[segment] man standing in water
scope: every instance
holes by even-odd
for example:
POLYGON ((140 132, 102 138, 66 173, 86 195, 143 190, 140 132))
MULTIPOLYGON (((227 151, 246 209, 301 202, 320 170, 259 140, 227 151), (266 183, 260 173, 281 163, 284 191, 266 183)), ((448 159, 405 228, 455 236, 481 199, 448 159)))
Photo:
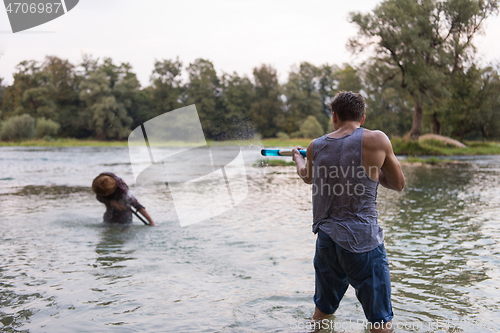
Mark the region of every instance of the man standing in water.
POLYGON ((334 132, 314 140, 308 145, 306 159, 301 156, 297 148, 293 150, 293 158, 297 167, 297 172, 304 182, 312 185, 313 207, 313 232, 318 234, 314 262, 316 276, 314 302, 316 306, 313 319, 319 321, 327 318, 335 312, 349 285, 354 287, 367 319, 371 323, 370 332, 391 332, 393 317, 389 265, 383 242, 384 236, 383 230, 378 226, 376 201, 377 189, 379 183, 386 188, 399 191, 404 189, 405 179, 388 137, 383 132, 367 130, 360 127, 365 119, 365 100, 360 94, 351 92, 339 92, 330 104, 333 121, 334 132))
POLYGON ((150 226, 155 226, 155 224, 150 216, 145 209, 129 191, 127 184, 119 177, 114 174, 109 172, 105 172, 96 177, 93 181, 92 186, 93 191, 96 193, 96 199, 106 205, 106 211, 103 217, 105 222, 110 223, 126 224, 132 222, 132 211, 130 207, 132 206, 148 220, 150 226))

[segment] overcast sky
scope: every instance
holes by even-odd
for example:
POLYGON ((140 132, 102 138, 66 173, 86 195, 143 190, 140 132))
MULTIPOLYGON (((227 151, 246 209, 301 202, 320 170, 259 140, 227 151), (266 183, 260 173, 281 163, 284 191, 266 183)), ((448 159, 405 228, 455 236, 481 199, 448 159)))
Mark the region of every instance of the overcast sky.
MULTIPOLYGON (((148 86, 155 59, 173 59, 178 56, 185 66, 197 58, 204 58, 212 61, 218 73, 225 72, 251 76, 253 68, 263 63, 270 64, 277 68, 280 81, 286 81, 291 65, 306 61, 318 65, 325 64, 357 63, 362 59, 352 56, 346 49, 347 39, 356 35, 356 28, 346 20, 350 11, 370 12, 380 1, 374 0, 328 1, 316 0, 299 1, 295 0, 176 0, 82 0, 73 10, 55 20, 21 33, 12 34, 6 11, 0 7, 0 69, 0 74, 6 84, 11 84, 16 65, 23 60, 43 60, 46 55, 55 55, 78 65, 84 52, 100 58, 111 57, 116 63, 129 62, 143 86, 148 86)), ((484 62, 500 60, 500 17, 492 17, 486 23, 485 35, 475 39, 479 55, 484 62)))

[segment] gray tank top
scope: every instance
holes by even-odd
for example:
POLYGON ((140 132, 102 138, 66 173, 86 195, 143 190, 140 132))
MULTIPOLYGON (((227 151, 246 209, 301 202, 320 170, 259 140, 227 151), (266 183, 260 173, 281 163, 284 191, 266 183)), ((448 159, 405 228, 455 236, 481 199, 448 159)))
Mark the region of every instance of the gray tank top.
POLYGON ((345 249, 355 253, 361 253, 373 250, 383 242, 384 236, 383 230, 378 226, 376 201, 378 182, 373 180, 368 176, 369 170, 365 170, 362 163, 362 144, 364 129, 358 128, 352 133, 340 138, 331 138, 326 135, 315 140, 313 147, 313 178, 312 191, 313 213, 313 232, 317 233, 319 228, 331 237, 333 241, 345 249))

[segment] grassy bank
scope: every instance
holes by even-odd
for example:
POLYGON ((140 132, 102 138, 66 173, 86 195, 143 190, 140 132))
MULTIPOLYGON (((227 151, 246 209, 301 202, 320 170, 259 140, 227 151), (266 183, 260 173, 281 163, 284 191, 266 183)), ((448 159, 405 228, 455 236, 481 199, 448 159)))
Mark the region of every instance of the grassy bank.
POLYGON ((263 147, 268 148, 278 147, 282 148, 286 148, 301 147, 305 149, 308 146, 312 139, 306 139, 302 138, 294 139, 282 140, 280 139, 271 138, 267 139, 261 139, 260 141, 263 146, 263 147))
POLYGON ((434 156, 429 157, 425 158, 417 157, 410 156, 410 157, 400 161, 402 165, 423 166, 427 166, 450 167, 459 167, 468 166, 471 164, 466 161, 454 160, 438 158, 434 156))
MULTIPOLYGON (((20 146, 57 147, 72 147, 85 146, 106 147, 127 146, 128 144, 127 140, 121 141, 103 141, 82 139, 64 138, 51 140, 37 139, 21 141, 0 141, 0 146, 20 146)), ((228 143, 243 146, 248 146, 250 145, 267 148, 276 147, 293 147, 300 146, 306 148, 309 143, 310 143, 311 139, 292 139, 288 140, 272 139, 263 139, 259 140, 248 140, 224 142, 218 141, 208 141, 209 145, 223 145, 228 143)), ((183 145, 180 142, 174 145, 183 145)))
POLYGON ((88 140, 68 138, 63 139, 59 139, 49 140, 37 139, 21 141, 0 141, 0 146, 7 147, 16 146, 29 147, 27 146, 44 147, 78 147, 82 146, 105 147, 110 147, 127 146, 127 141, 108 141, 88 140))
POLYGON ((460 148, 448 145, 442 142, 434 140, 416 141, 405 140, 398 138, 394 138, 391 140, 395 153, 398 155, 421 156, 427 155, 428 156, 455 156, 478 155, 493 155, 500 154, 500 142, 485 142, 479 141, 463 142, 468 146, 465 148, 460 148))
POLYGON ((278 166, 282 166, 280 167, 289 166, 295 166, 295 162, 292 161, 290 156, 290 160, 286 159, 262 159, 252 165, 255 167, 259 167, 278 166))
MULTIPOLYGON (((418 166, 422 165, 433 166, 450 167, 465 166, 470 164, 465 161, 456 161, 448 159, 443 159, 432 156, 427 158, 415 157, 409 157, 401 161, 402 164, 409 165, 418 166)), ((295 166, 294 162, 290 160, 278 159, 263 159, 252 165, 255 167, 276 167, 295 166)))
MULTIPOLYGON (((475 155, 491 155, 500 154, 500 142, 465 142, 467 148, 457 148, 436 140, 418 141, 411 141, 398 138, 391 139, 396 155, 423 156, 452 156, 475 155)), ((82 146, 105 147, 127 147, 127 141, 105 141, 72 139, 67 138, 65 139, 45 140, 41 139, 16 142, 4 142, 0 141, 0 146, 27 146, 50 147, 77 147, 82 146)), ((271 148, 273 147, 290 148, 298 146, 306 148, 312 139, 294 139, 284 140, 271 138, 269 139, 238 141, 231 141, 230 144, 234 144, 242 146, 247 146, 271 148)), ((211 141, 208 145, 223 145, 229 142, 217 142, 211 141)))

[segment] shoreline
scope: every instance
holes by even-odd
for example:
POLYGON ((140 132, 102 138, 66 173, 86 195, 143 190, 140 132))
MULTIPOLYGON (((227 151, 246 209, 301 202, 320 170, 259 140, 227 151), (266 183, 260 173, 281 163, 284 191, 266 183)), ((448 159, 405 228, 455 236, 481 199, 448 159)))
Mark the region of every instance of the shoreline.
MULTIPOLYGON (((399 138, 393 138, 391 141, 396 155, 400 156, 402 155, 412 157, 426 158, 431 156, 438 157, 471 156, 500 155, 500 142, 491 141, 487 142, 479 141, 473 141, 465 142, 467 147, 463 148, 453 147, 433 140, 421 142, 417 141, 406 141, 399 138)), ((0 141, 0 147, 128 147, 128 141, 105 141, 81 139, 66 138, 62 139, 46 140, 38 139, 15 142, 0 141)), ((294 139, 282 140, 274 138, 267 139, 240 140, 230 141, 207 141, 209 146, 232 145, 238 145, 242 147, 267 148, 288 148, 299 147, 306 148, 312 139, 294 139)), ((165 143, 164 147, 177 147, 191 145, 188 143, 177 143, 165 143)))
MULTIPOLYGON (((400 156, 397 156, 399 161, 402 166, 419 167, 429 167, 427 168, 436 167, 467 167, 471 165, 471 163, 467 161, 459 160, 444 159, 438 158, 434 156, 422 158, 418 157, 412 157, 398 155, 400 156)), ((255 167, 295 167, 295 163, 293 161, 289 161, 285 159, 272 159, 264 158, 258 161, 252 165, 255 167)), ((476 156, 481 156, 479 155, 473 155, 476 156)))

